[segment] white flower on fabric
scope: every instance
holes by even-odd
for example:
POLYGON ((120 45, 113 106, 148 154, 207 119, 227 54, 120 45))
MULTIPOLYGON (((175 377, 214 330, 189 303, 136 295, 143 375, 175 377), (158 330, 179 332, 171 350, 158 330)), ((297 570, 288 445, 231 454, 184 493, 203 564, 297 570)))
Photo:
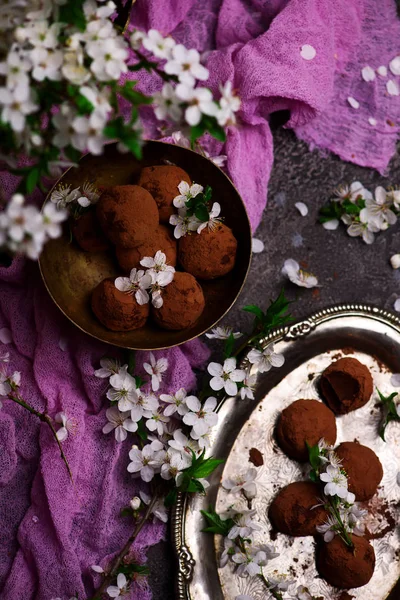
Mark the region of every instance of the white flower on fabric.
POLYGON ((239 513, 235 510, 236 514, 234 517, 235 524, 229 532, 228 537, 233 540, 239 536, 244 538, 248 538, 252 536, 253 531, 258 531, 262 528, 254 521, 252 519, 256 514, 256 510, 245 510, 239 513))
POLYGON ((90 569, 91 568, 94 572, 101 574, 105 572, 104 571, 102 567, 98 565, 91 565, 90 569))
POLYGON ((325 483, 324 490, 324 494, 328 496, 328 495, 333 496, 337 495, 338 497, 343 499, 347 497, 348 491, 348 484, 347 477, 339 469, 332 466, 333 465, 328 465, 325 472, 320 474, 320 479, 325 483))
POLYGON ((213 390, 218 391, 222 389, 230 396, 234 396, 238 393, 237 382, 241 382, 245 379, 246 373, 244 370, 236 369, 236 365, 237 363, 236 358, 229 358, 225 360, 223 365, 213 362, 208 365, 207 369, 212 378, 210 381, 210 386, 213 390))
POLYGON ((167 451, 165 456, 164 461, 161 467, 161 477, 166 480, 174 479, 177 485, 179 486, 182 471, 188 468, 191 464, 191 458, 187 454, 183 454, 171 448, 167 451))
POLYGON ((60 23, 53 23, 50 27, 46 20, 37 20, 39 21, 29 23, 26 27, 19 27, 16 31, 16 37, 18 42, 28 41, 32 46, 53 49, 58 45, 58 37, 61 25, 60 23))
POLYGON ((257 489, 255 479, 257 475, 257 470, 252 467, 244 473, 236 475, 233 477, 222 480, 222 487, 229 492, 233 494, 238 494, 243 492, 247 499, 251 500, 256 497, 257 489))
POLYGON ((218 218, 221 210, 221 207, 219 203, 213 203, 211 210, 209 213, 209 217, 207 221, 201 223, 197 229, 197 233, 199 234, 206 228, 212 231, 217 230, 221 222, 221 218, 218 218))
POLYGON ((108 586, 106 591, 110 598, 119 598, 123 595, 128 591, 128 583, 126 577, 122 572, 117 575, 117 586, 108 586))
POLYGON ((159 406, 158 400, 154 394, 150 393, 145 393, 138 389, 136 391, 137 397, 136 401, 132 401, 131 412, 131 419, 137 423, 143 416, 149 417, 158 410, 159 406))
POLYGON ((294 206, 296 207, 299 212, 303 217, 307 215, 308 213, 308 208, 306 204, 302 202, 296 202, 294 206))
POLYGON ((168 369, 168 362, 167 358, 161 358, 157 360, 155 359, 154 355, 151 351, 149 354, 150 363, 144 363, 143 366, 145 370, 151 377, 151 384, 153 392, 158 390, 162 381, 163 375, 168 369))
POLYGON ((225 340, 229 338, 232 334, 234 339, 240 338, 243 334, 240 332, 233 332, 233 328, 228 326, 220 326, 222 327, 217 327, 211 330, 211 333, 206 333, 206 337, 210 339, 214 339, 225 340))
POLYGON ((24 130, 26 121, 26 116, 34 112, 38 109, 38 106, 33 102, 30 88, 23 85, 18 85, 12 90, 10 90, 5 87, 0 87, 0 95, 1 119, 4 123, 8 123, 15 132, 20 133, 24 130))
POLYGON ((130 413, 128 412, 121 413, 116 406, 112 406, 106 410, 106 416, 109 422, 103 427, 102 433, 107 434, 114 430, 116 442, 123 442, 127 437, 127 432, 133 432, 137 431, 138 427, 137 423, 132 421, 130 417, 130 413))
MULTIPOLYGON (((168 511, 164 504, 163 498, 159 498, 156 502, 152 510, 152 514, 158 519, 166 524, 168 521, 168 511)), ((140 497, 144 503, 144 504, 149 505, 151 501, 151 497, 141 490, 139 493, 140 497)))
POLYGON ((129 504, 133 511, 137 511, 140 508, 141 504, 141 499, 137 496, 136 496, 131 499, 129 504))
POLYGON ((175 89, 170 83, 165 83, 162 88, 161 92, 155 93, 153 97, 154 107, 154 112, 158 120, 163 120, 170 118, 175 122, 179 122, 182 116, 181 100, 176 96, 175 89))
POLYGON ((160 400, 168 404, 168 406, 164 410, 164 415, 169 417, 176 413, 181 416, 185 415, 188 411, 186 404, 186 400, 187 392, 184 388, 180 388, 174 395, 170 395, 164 394, 160 395, 160 400))
POLYGON ((8 379, 5 373, 1 371, 0 372, 0 397, 7 397, 8 395, 11 391, 11 387, 8 381, 8 379))
POLYGON ((0 62, 0 75, 6 76, 7 82, 7 89, 14 89, 19 86, 28 87, 29 85, 29 78, 27 74, 31 68, 31 62, 25 54, 22 55, 15 51, 10 51, 5 62, 0 62))
POLYGON ((57 431, 56 436, 59 441, 62 442, 67 439, 69 433, 75 434, 77 427, 77 423, 75 419, 67 416, 66 412, 60 412, 55 415, 55 421, 62 424, 62 427, 57 431))
POLYGON ((255 253, 261 253, 264 249, 264 244, 262 241, 262 240, 256 238, 252 238, 252 252, 255 253))
POLYGON ((161 437, 164 433, 165 429, 165 424, 169 422, 170 418, 164 415, 161 408, 159 408, 151 414, 145 414, 146 422, 146 427, 152 432, 157 432, 157 435, 161 437))
POLYGON ((168 440, 168 445, 172 448, 182 453, 186 453, 190 458, 192 455, 191 450, 196 453, 198 452, 198 446, 194 441, 189 439, 186 435, 185 436, 180 428, 173 433, 173 439, 168 440))
POLYGON ((291 259, 287 259, 284 264, 282 271, 283 275, 288 277, 289 280, 296 285, 303 287, 310 288, 318 286, 318 280, 316 276, 302 269, 297 261, 291 259))
POLYGON ((253 348, 249 352, 247 357, 251 364, 254 364, 261 373, 269 371, 273 367, 279 368, 284 365, 285 359, 282 354, 278 354, 274 352, 274 345, 270 343, 263 351, 253 348))
POLYGON ((219 564, 220 568, 223 568, 228 562, 230 557, 239 552, 239 550, 233 540, 230 539, 226 537, 224 539, 224 549, 221 555, 219 564))
POLYGON ((289 587, 295 583, 295 580, 290 580, 286 574, 279 574, 275 572, 271 575, 268 575, 269 589, 277 589, 283 591, 287 591, 289 587))
POLYGON ((180 82, 192 87, 194 86, 197 80, 203 81, 207 80, 209 76, 209 71, 200 62, 200 55, 197 50, 184 48, 186 47, 179 43, 172 48, 171 57, 165 65, 164 68, 165 72, 170 75, 177 75, 180 82))
POLYGON ((54 239, 60 237, 62 230, 61 223, 67 219, 68 215, 66 211, 62 209, 58 209, 54 204, 50 203, 46 203, 42 211, 43 224, 43 228, 46 235, 50 238, 54 239))
POLYGON ((347 99, 347 100, 351 107, 355 109, 359 109, 360 105, 358 101, 352 97, 349 96, 347 99))
POLYGON ((239 97, 235 95, 232 91, 232 83, 229 81, 227 81, 224 86, 220 85, 219 88, 221 94, 221 98, 219 102, 220 108, 217 113, 217 120, 219 124, 223 127, 236 124, 236 117, 235 113, 238 112, 241 106, 241 101, 239 97))
POLYGON ((316 528, 319 533, 323 534, 323 538, 326 543, 332 541, 336 534, 338 529, 338 524, 336 518, 332 517, 333 516, 328 516, 327 521, 322 524, 317 526, 316 528))
POLYGON ((93 87, 87 86, 82 86, 79 91, 81 95, 85 97, 92 105, 97 113, 105 117, 113 110, 110 104, 110 90, 106 88, 99 90, 93 87))
POLYGON ((375 75, 375 71, 369 66, 365 66, 361 71, 361 73, 363 80, 367 82, 374 81, 376 76, 375 75))
POLYGON ((390 71, 395 75, 400 75, 400 55, 398 56, 397 56, 390 61, 389 66, 390 71))
POLYGON ((173 280, 175 271, 175 269, 171 270, 156 271, 152 269, 146 272, 151 278, 151 284, 150 288, 152 300, 152 304, 156 309, 160 308, 163 304, 163 300, 162 296, 163 288, 170 284, 173 280))
MULTIPOLYGON (((100 361, 101 368, 94 371, 94 375, 99 378, 107 378, 111 376, 120 372, 121 366, 118 360, 114 359, 103 358, 100 361)), ((127 371, 127 365, 124 365, 123 369, 127 371)))
POLYGON ((151 271, 153 271, 156 273, 165 271, 175 273, 175 268, 171 266, 167 265, 166 259, 166 255, 160 250, 158 250, 155 255, 154 258, 150 257, 144 257, 140 262, 140 264, 151 271))
POLYGON ((154 29, 150 29, 147 33, 143 40, 143 45, 145 49, 153 53, 157 57, 163 59, 170 59, 172 55, 172 51, 176 45, 174 39, 169 36, 165 38, 158 31, 154 29))
POLYGON ((337 219, 333 219, 323 223, 322 226, 327 230, 335 230, 338 228, 339 224, 339 220, 337 219))
POLYGON ((61 78, 61 67, 63 63, 63 53, 60 51, 49 50, 42 47, 35 47, 30 53, 30 58, 33 64, 32 77, 36 80, 41 82, 45 79, 48 79, 52 81, 59 81, 61 78))
POLYGON ((386 84, 386 89, 389 95, 394 96, 399 96, 400 94, 400 90, 398 85, 396 81, 392 80, 388 80, 386 84))
POLYGON ((138 399, 135 379, 125 370, 121 370, 120 372, 110 376, 110 385, 112 386, 107 392, 107 398, 111 401, 118 402, 118 407, 121 412, 130 411, 137 402, 138 399))
POLYGON ((121 74, 126 73, 128 69, 126 62, 129 56, 125 42, 121 36, 116 38, 106 38, 94 43, 87 44, 86 49, 88 55, 94 59, 90 66, 92 72, 99 81, 119 80, 121 74))
POLYGON ((139 473, 143 481, 148 482, 152 480, 158 467, 156 457, 157 453, 163 450, 163 444, 157 440, 149 444, 145 445, 141 451, 137 446, 133 446, 129 453, 130 462, 127 468, 128 472, 133 473, 139 473))
POLYGON ((178 191, 179 189, 180 194, 173 199, 173 205, 177 208, 184 208, 189 199, 196 197, 199 194, 203 192, 204 188, 200 185, 195 183, 190 186, 186 181, 181 181, 178 186, 178 191))
POLYGON ((209 397, 203 406, 197 397, 193 396, 186 397, 186 404, 189 410, 190 411, 183 416, 183 422, 187 425, 191 426, 196 435, 201 436, 207 433, 210 428, 217 424, 218 419, 218 415, 214 412, 218 401, 213 397, 209 397))
POLYGON ((135 30, 131 33, 130 38, 130 42, 132 49, 137 50, 139 50, 142 45, 144 40, 146 36, 145 32, 143 32, 139 30, 135 30))
POLYGON ((171 215, 169 221, 171 225, 175 226, 174 231, 174 236, 177 240, 185 236, 189 232, 196 231, 199 225, 200 225, 200 221, 194 216, 188 216, 185 208, 178 209, 178 214, 171 215))
POLYGON ((244 400, 245 398, 254 399, 254 391, 257 378, 257 375, 251 375, 247 374, 246 377, 243 382, 243 387, 241 387, 239 392, 242 399, 244 400))
POLYGON ((309 61, 314 59, 316 55, 316 51, 314 47, 310 44, 306 44, 301 47, 300 54, 303 59, 309 61))
POLYGON ((176 88, 176 93, 178 97, 189 105, 185 110, 185 121, 191 126, 195 126, 199 124, 203 114, 210 116, 216 116, 218 113, 218 107, 213 98, 212 92, 207 88, 192 88, 185 84, 181 83, 176 88))
POLYGON ((145 274, 144 270, 138 270, 134 268, 131 271, 129 277, 118 277, 115 281, 115 287, 120 291, 129 294, 133 294, 138 304, 143 305, 149 302, 149 296, 146 290, 150 287, 152 280, 150 274, 145 274))

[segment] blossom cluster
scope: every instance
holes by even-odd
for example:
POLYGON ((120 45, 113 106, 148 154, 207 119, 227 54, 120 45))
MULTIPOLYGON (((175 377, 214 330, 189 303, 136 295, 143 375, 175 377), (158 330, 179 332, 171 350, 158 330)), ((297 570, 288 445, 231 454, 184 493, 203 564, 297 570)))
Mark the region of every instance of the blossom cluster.
POLYGON ((374 242, 375 234, 395 224, 400 211, 400 189, 386 189, 379 185, 373 194, 359 182, 355 181, 350 186, 342 185, 335 190, 334 196, 326 206, 320 210, 320 221, 326 229, 331 230, 337 229, 341 220, 347 227, 347 234, 353 237, 361 237, 365 243, 370 244, 374 242))
POLYGON ((50 196, 50 201, 56 205, 58 209, 67 209, 71 214, 75 215, 83 209, 96 204, 100 196, 99 190, 90 181, 85 181, 82 186, 82 190, 80 186, 71 189, 71 185, 59 184, 52 192, 50 196))
POLYGON ((215 231, 221 221, 220 215, 221 207, 219 203, 214 202, 210 208, 210 203, 212 191, 208 185, 205 191, 203 186, 195 183, 191 185, 182 180, 178 186, 179 194, 173 199, 173 204, 178 210, 177 214, 171 215, 169 222, 174 226, 174 238, 179 239, 189 233, 195 231, 199 234, 206 228, 211 231, 215 231))

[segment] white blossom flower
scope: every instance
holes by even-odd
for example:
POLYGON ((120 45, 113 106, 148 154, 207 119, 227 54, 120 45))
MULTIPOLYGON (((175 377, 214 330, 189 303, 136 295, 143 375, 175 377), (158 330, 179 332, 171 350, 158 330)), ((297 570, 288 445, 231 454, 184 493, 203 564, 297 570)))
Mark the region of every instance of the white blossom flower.
POLYGON ((177 429, 173 435, 173 439, 168 440, 168 445, 172 448, 182 453, 186 453, 190 457, 192 456, 191 451, 198 453, 198 447, 196 443, 185 435, 183 433, 181 429, 177 429))
POLYGON ((287 259, 284 264, 282 270, 282 274, 288 277, 290 281, 296 285, 303 287, 310 288, 314 287, 318 285, 318 281, 316 276, 300 268, 300 266, 295 260, 291 259, 287 259))
POLYGON ((108 139, 102 134, 107 118, 100 110, 94 110, 89 116, 81 115, 74 118, 71 124, 74 132, 71 136, 71 142, 73 146, 79 150, 83 151, 87 148, 93 155, 99 155, 103 152, 103 148, 108 139))
POLYGON ((391 196, 388 197, 386 190, 382 186, 378 186, 375 190, 375 199, 367 199, 365 208, 360 211, 360 219, 363 224, 371 222, 380 229, 386 229, 388 225, 392 225, 396 223, 397 217, 392 208, 393 201, 391 196))
POLYGON ((128 412, 121 413, 116 406, 112 406, 106 410, 106 416, 109 422, 103 427, 102 433, 107 434, 114 430, 116 442, 123 442, 127 437, 127 432, 133 432, 137 431, 138 426, 136 422, 132 421, 130 417, 130 413, 128 412))
POLYGON ((137 397, 135 401, 132 400, 131 413, 131 419, 137 423, 143 416, 149 416, 158 410, 159 405, 158 400, 154 394, 142 392, 139 388, 136 391, 137 397))
POLYGON ((6 76, 7 82, 7 89, 14 89, 19 86, 25 87, 29 87, 29 78, 27 74, 30 70, 32 65, 27 55, 25 54, 21 54, 15 51, 10 51, 5 62, 0 62, 0 75, 6 76))
POLYGON ((342 219, 345 223, 349 225, 347 232, 351 237, 362 237, 364 242, 371 245, 374 241, 374 233, 378 232, 380 229, 379 225, 373 220, 368 221, 369 215, 363 208, 360 212, 359 221, 353 221, 348 215, 343 215, 342 219))
MULTIPOLYGON (((10 353, 8 352, 3 353, 5 354, 0 354, 0 363, 8 363, 10 359, 10 353)), ((0 341, 2 341, 1 339, 0 341)))
POLYGON ((69 433, 75 434, 77 428, 77 424, 76 420, 72 417, 68 417, 65 412, 60 412, 55 415, 55 421, 62 424, 62 427, 57 431, 56 435, 57 439, 61 442, 68 438, 69 433))
POLYGON ((10 90, 5 87, 0 87, 0 107, 2 107, 1 114, 1 120, 5 123, 9 123, 14 132, 21 133, 24 129, 26 121, 26 116, 36 111, 39 107, 33 102, 30 88, 23 85, 17 85, 14 89, 10 90))
POLYGON ((286 574, 280 574, 275 572, 272 574, 268 575, 269 589, 277 589, 283 591, 287 591, 289 587, 295 583, 295 580, 290 580, 286 574))
POLYGON ((135 30, 131 33, 130 37, 130 41, 131 47, 135 50, 139 50, 142 45, 144 40, 146 36, 145 32, 143 32, 139 30, 135 30))
POLYGON ((156 457, 157 453, 163 450, 163 444, 157 440, 156 440, 149 444, 145 445, 141 451, 137 446, 133 446, 129 453, 130 462, 127 468, 128 472, 133 473, 139 473, 143 481, 148 482, 152 480, 158 467, 156 457))
POLYGON ((313 596, 312 596, 307 588, 302 585, 301 585, 297 587, 296 593, 295 600, 313 600, 313 596))
POLYGON ((174 231, 174 238, 179 239, 187 234, 188 232, 197 230, 198 225, 199 226, 200 222, 194 215, 188 216, 185 208, 180 208, 182 209, 178 209, 178 214, 171 215, 169 221, 171 225, 175 226, 174 231))
POLYGON ((327 456, 327 460, 332 467, 339 470, 342 468, 342 459, 338 457, 338 456, 334 451, 334 450, 329 447, 328 446, 327 456))
POLYGON ((41 82, 45 79, 48 79, 52 81, 59 81, 61 78, 61 67, 63 63, 63 53, 58 50, 50 50, 43 47, 35 47, 30 53, 30 58, 33 64, 32 77, 36 80, 41 82))
POLYGON ((171 57, 173 48, 175 47, 175 40, 169 36, 164 38, 160 33, 160 32, 154 29, 150 29, 147 33, 147 36, 143 40, 143 45, 145 49, 153 53, 157 57, 163 59, 168 59, 171 57))
POLYGON ((166 255, 160 250, 158 250, 155 255, 154 258, 150 257, 144 257, 140 262, 140 264, 151 271, 153 271, 156 273, 165 271, 173 273, 175 272, 175 268, 167 264, 166 259, 166 255))
POLYGON ((124 369, 110 376, 110 385, 112 386, 107 392, 107 398, 113 402, 118 402, 118 407, 121 412, 130 411, 137 402, 138 399, 135 379, 124 369))
POLYGON ((200 55, 197 50, 184 48, 186 47, 181 44, 173 45, 171 56, 164 67, 165 72, 170 75, 174 75, 178 76, 179 81, 189 86, 194 86, 197 80, 203 81, 207 80, 209 76, 209 71, 200 62, 200 55))
POLYGON ((184 208, 189 199, 196 197, 199 194, 203 192, 204 188, 200 185, 195 183, 190 185, 185 181, 181 181, 178 186, 178 191, 179 189, 180 194, 173 199, 173 205, 177 208, 184 208))
POLYGON ((87 207, 91 205, 96 204, 100 196, 99 192, 92 182, 91 184, 89 181, 85 181, 82 187, 82 193, 83 195, 77 198, 77 203, 83 207, 87 207))
POLYGON ((134 268, 131 271, 129 277, 118 277, 115 281, 115 286, 119 291, 134 295, 136 300, 139 305, 143 305, 149 302, 149 296, 147 290, 150 286, 152 281, 150 274, 145 274, 144 270, 138 270, 134 268))
POLYGON ((334 191, 335 197, 331 200, 335 201, 339 201, 341 204, 344 200, 348 200, 354 204, 358 199, 372 199, 372 194, 358 181, 354 181, 350 186, 343 184, 338 186, 334 191))
POLYGON ((215 328, 211 330, 211 333, 206 333, 206 337, 210 339, 214 339, 225 340, 229 338, 232 333, 234 339, 240 338, 243 334, 240 332, 233 332, 233 328, 228 326, 221 326, 215 328))
POLYGON ((8 395, 11 391, 11 387, 8 381, 8 378, 4 372, 0 371, 0 397, 7 397, 8 395))
POLYGON ((138 511, 141 505, 141 501, 140 497, 136 496, 131 499, 129 504, 133 511, 138 511))
POLYGON ((359 509, 356 505, 353 505, 350 510, 347 516, 348 523, 351 530, 354 535, 361 536, 365 535, 365 525, 364 521, 368 515, 368 511, 363 509, 359 509))
POLYGON ((82 49, 80 46, 72 51, 64 53, 61 70, 62 76, 75 85, 81 85, 85 83, 90 79, 91 75, 90 71, 84 66, 84 54, 82 49))
POLYGON ((159 399, 169 405, 164 409, 164 415, 169 417, 176 413, 181 416, 185 415, 188 411, 186 404, 186 400, 187 392, 184 388, 180 388, 174 395, 161 394, 159 399))
MULTIPOLYGON (((151 512, 156 518, 165 523, 167 523, 168 519, 168 511, 164 504, 164 499, 160 497, 156 502, 151 512)), ((144 504, 149 505, 151 501, 151 497, 143 491, 139 492, 140 497, 144 503, 144 504)))
POLYGON ((170 118, 176 122, 180 121, 182 114, 181 101, 177 96, 174 87, 168 82, 163 85, 161 92, 155 93, 153 97, 154 107, 154 112, 158 120, 163 120, 170 118))
POLYGON ((231 557, 238 552, 239 552, 239 550, 233 540, 232 540, 225 536, 224 541, 224 549, 221 555, 219 564, 220 568, 223 568, 228 563, 229 559, 229 557, 231 557))
POLYGON ((153 269, 149 269, 147 273, 151 278, 151 285, 150 287, 152 300, 152 304, 156 309, 160 308, 163 304, 163 300, 162 296, 163 288, 170 284, 174 278, 175 268, 173 271, 169 270, 157 271, 153 269))
POLYGON ((197 233, 200 234, 203 230, 203 229, 207 228, 211 231, 217 230, 221 222, 221 218, 218 218, 221 210, 221 207, 219 203, 213 203, 211 210, 209 214, 209 217, 207 221, 201 223, 197 229, 197 233))
POLYGON ((258 531, 262 528, 252 519, 256 514, 256 510, 244 510, 240 512, 235 511, 234 517, 235 524, 229 532, 228 537, 233 540, 239 536, 245 538, 251 538, 253 531, 258 531))
POLYGON ((255 348, 251 349, 247 356, 251 364, 254 364, 261 373, 269 371, 271 367, 275 367, 279 368, 284 364, 285 360, 284 356, 280 354, 274 352, 274 344, 270 344, 262 351, 255 348))
POLYGON ((213 98, 212 92, 207 88, 192 88, 185 84, 181 83, 176 88, 176 93, 178 97, 189 105, 185 110, 185 121, 191 126, 195 126, 199 124, 203 114, 210 116, 216 116, 218 112, 218 107, 213 98))
POLYGON ((169 480, 173 478, 178 486, 180 485, 180 480, 182 471, 186 469, 190 466, 192 461, 190 457, 186 454, 175 450, 171 448, 166 452, 163 463, 161 467, 161 477, 166 480, 169 480))
POLYGON ((347 477, 339 469, 332 466, 333 465, 328 465, 325 472, 320 474, 320 479, 325 483, 324 490, 324 494, 328 496, 328 495, 333 496, 337 495, 338 497, 343 499, 347 497, 348 491, 348 484, 347 477))
POLYGON ((111 37, 87 44, 86 49, 89 56, 94 59, 90 66, 91 70, 97 79, 101 81, 119 80, 122 73, 126 73, 128 69, 126 62, 129 55, 124 41, 122 37, 111 37))
POLYGON ((68 215, 66 211, 62 209, 58 209, 54 204, 50 203, 46 203, 42 211, 43 224, 43 228, 45 233, 48 237, 53 239, 57 238, 61 235, 62 231, 61 223, 67 219, 68 215))
POLYGON ((331 516, 328 516, 326 522, 320 525, 317 525, 316 530, 317 528, 318 533, 324 534, 323 538, 325 542, 330 542, 335 536, 338 530, 338 523, 335 517, 331 516))
POLYGON ((243 387, 241 387, 239 391, 242 400, 243 399, 248 398, 254 400, 254 394, 255 384, 257 379, 257 375, 252 375, 246 374, 246 376, 243 382, 243 387))
POLYGON ((61 183, 51 194, 50 198, 51 202, 56 204, 58 209, 62 209, 68 206, 72 202, 78 199, 80 195, 80 191, 79 187, 72 190, 70 186, 66 186, 61 183))
POLYGON ((211 447, 210 432, 208 429, 205 433, 199 434, 193 429, 190 433, 191 438, 197 443, 200 450, 207 450, 211 447))
POLYGON ((106 88, 99 90, 93 87, 87 85, 80 87, 79 91, 81 95, 85 97, 92 105, 97 113, 101 115, 105 118, 107 117, 108 113, 112 111, 112 107, 110 103, 110 90, 106 88))
POLYGON ((220 106, 217 115, 217 120, 219 124, 223 127, 236 124, 236 117, 235 113, 238 112, 241 106, 241 101, 239 97, 235 95, 232 91, 232 84, 229 80, 224 85, 220 85, 219 88, 221 94, 221 98, 219 102, 220 106))
POLYGON ((248 469, 245 473, 235 475, 222 481, 222 487, 226 490, 233 494, 241 493, 242 492, 248 500, 255 498, 257 490, 255 479, 257 475, 257 470, 253 467, 248 469))
POLYGON ((146 422, 146 427, 152 432, 157 432, 158 436, 162 436, 164 432, 165 427, 165 423, 169 423, 170 418, 164 415, 161 408, 159 408, 151 414, 145 414, 146 422))
POLYGON ((129 587, 126 577, 122 572, 117 575, 117 585, 108 586, 106 591, 110 598, 119 598, 127 592, 129 587))
POLYGON ((186 404, 189 410, 190 411, 183 416, 183 422, 187 425, 191 426, 196 434, 196 435, 201 436, 207 433, 210 428, 217 424, 218 416, 214 411, 218 401, 213 397, 209 397, 203 406, 197 397, 193 396, 186 397, 186 404))
POLYGON ((143 366, 145 370, 151 377, 151 383, 153 391, 158 391, 159 388, 162 381, 163 375, 168 369, 168 359, 163 357, 157 360, 155 359, 154 355, 151 351, 149 354, 150 363, 144 363, 143 366))
POLYGON ((16 37, 18 42, 28 41, 32 46, 53 49, 58 45, 58 37, 62 23, 54 23, 50 25, 46 20, 39 20, 34 22, 31 22, 24 27, 19 27, 16 31, 16 37))
POLYGON ((268 561, 266 555, 263 551, 251 552, 251 548, 246 554, 240 551, 232 556, 232 561, 239 566, 236 571, 237 575, 241 577, 244 577, 248 575, 251 577, 261 574, 261 567, 266 565, 268 561))
POLYGON ((386 192, 386 199, 387 201, 392 203, 396 209, 396 210, 400 210, 400 189, 391 189, 386 192))
MULTIPOLYGON (((99 378, 108 378, 115 374, 119 373, 121 368, 120 362, 115 359, 104 358, 100 360, 101 368, 94 371, 94 375, 99 378)), ((123 369, 126 371, 127 369, 127 365, 124 365, 123 369)))
POLYGON ((244 370, 236 369, 236 364, 237 362, 235 358, 229 358, 225 360, 223 365, 213 362, 208 365, 207 369, 212 378, 210 381, 210 386, 213 390, 218 391, 222 389, 230 396, 234 396, 238 393, 237 382, 242 382, 245 378, 246 374, 244 370))

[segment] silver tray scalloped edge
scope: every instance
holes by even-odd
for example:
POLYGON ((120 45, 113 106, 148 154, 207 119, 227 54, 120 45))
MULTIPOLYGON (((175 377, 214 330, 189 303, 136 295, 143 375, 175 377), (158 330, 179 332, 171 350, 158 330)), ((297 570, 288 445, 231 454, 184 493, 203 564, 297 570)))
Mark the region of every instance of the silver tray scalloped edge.
MULTIPOLYGON (((353 354, 370 367, 376 384, 385 392, 391 390, 389 383, 391 372, 400 372, 400 318, 372 305, 340 305, 317 312, 308 319, 274 331, 264 340, 264 345, 275 343, 277 350, 286 356, 284 367, 259 375, 254 400, 224 399, 219 406, 219 421, 213 432, 210 453, 227 461, 210 477, 210 487, 205 496, 188 497, 180 495, 173 512, 171 524, 173 541, 178 563, 176 586, 177 600, 234 600, 235 594, 253 593, 257 600, 266 597, 261 588, 235 576, 228 568, 218 570, 219 538, 202 532, 203 523, 200 511, 211 505, 220 510, 234 501, 219 486, 223 472, 224 478, 234 471, 239 463, 242 470, 252 465, 248 462, 248 453, 254 441, 266 441, 267 453, 272 449, 273 424, 279 411, 290 402, 301 397, 318 398, 314 380, 305 384, 305 375, 311 371, 316 376, 342 348, 354 348, 353 354), (278 406, 264 402, 272 389, 278 406), (285 393, 285 386, 291 395, 285 393)), ((383 538, 372 542, 379 557, 379 576, 374 578, 374 592, 368 592, 368 585, 351 592, 359 600, 397 600, 400 595, 400 561, 394 554, 400 547, 400 526, 383 538), (377 597, 375 589, 385 590, 377 597), (388 580, 393 591, 388 590, 388 580)), ((261 509, 262 519, 266 514, 268 504, 280 486, 305 477, 300 465, 286 457, 274 447, 274 463, 270 462, 262 467, 263 475, 259 477, 261 490, 265 495, 265 508, 261 509), (276 461, 283 461, 277 468, 285 474, 280 476, 275 487, 271 484, 276 481, 269 476, 276 461), (295 466, 285 470, 285 463, 295 466)), ((396 485, 396 469, 400 471, 400 427, 394 424, 388 428, 387 457, 381 457, 385 473, 379 496, 387 492, 397 505, 397 520, 399 524, 400 487, 396 485), (388 492, 385 478, 391 482, 388 492)), ((314 579, 316 572, 312 566, 296 580, 311 586, 313 593, 333 600, 339 595, 321 579, 314 579)), ((278 558, 271 562, 271 569, 283 572, 281 566, 287 567, 293 541, 306 540, 306 547, 299 549, 312 558, 312 551, 307 543, 311 538, 289 538, 280 534, 276 543, 285 551, 286 560, 278 558)), ((370 446, 379 454, 372 427, 376 427, 379 415, 372 399, 361 411, 374 416, 366 429, 367 440, 358 435, 360 442, 370 446)), ((338 431, 343 430, 343 438, 338 438, 339 442, 349 438, 350 426, 348 420, 338 424, 338 431)), ((266 522, 261 534, 263 541, 269 542, 266 516, 266 522)), ((256 499, 258 512, 263 502, 263 496, 256 499)))

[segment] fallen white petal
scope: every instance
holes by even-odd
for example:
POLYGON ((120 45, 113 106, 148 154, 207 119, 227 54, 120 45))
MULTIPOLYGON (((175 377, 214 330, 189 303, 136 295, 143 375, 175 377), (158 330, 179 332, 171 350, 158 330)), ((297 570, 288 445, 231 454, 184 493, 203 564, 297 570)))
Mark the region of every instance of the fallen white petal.
POLYGON ((339 220, 335 219, 332 219, 332 220, 325 222, 322 224, 325 229, 328 230, 335 230, 338 228, 339 224, 339 220))
POLYGON ((390 261, 391 265, 393 269, 397 269, 400 268, 400 254, 396 254, 391 256, 390 261))
POLYGON ((377 120, 375 119, 376 118, 370 117, 369 116, 368 121, 371 126, 376 126, 377 124, 377 120))
POLYGON ((347 100, 351 107, 355 109, 358 109, 360 105, 358 101, 352 97, 348 97, 347 100))
POLYGON ((316 51, 315 49, 312 45, 306 44, 301 47, 301 49, 300 53, 302 58, 306 60, 313 60, 316 55, 316 51))
POLYGON ((67 342, 66 338, 61 337, 59 340, 59 347, 63 352, 66 351, 67 347, 67 342))
POLYGON ((104 573, 104 571, 101 566, 97 565, 92 565, 91 568, 94 572, 99 573, 104 573))
POLYGON ((302 202, 297 202, 299 203, 295 203, 295 206, 303 217, 307 215, 308 213, 308 207, 302 202))
POLYGON ((380 66, 376 71, 380 76, 385 77, 387 76, 387 67, 385 66, 380 66))
POLYGON ((0 328, 0 342, 2 342, 4 344, 8 344, 12 342, 12 337, 10 329, 6 328, 2 328, 1 330, 0 328))
POLYGON ((374 80, 375 78, 375 71, 369 66, 365 66, 361 71, 362 77, 364 81, 369 82, 374 80))
POLYGON ((400 312, 400 298, 397 298, 397 299, 394 304, 394 309, 398 312, 400 312))
POLYGON ((254 238, 252 240, 252 252, 255 253, 261 253, 264 249, 264 244, 260 239, 254 238))
POLYGON ((397 82, 393 81, 394 80, 389 80, 386 84, 386 88, 389 95, 395 96, 399 96, 400 92, 397 82))
POLYGON ((400 55, 390 61, 389 66, 390 71, 395 75, 400 75, 400 55))

